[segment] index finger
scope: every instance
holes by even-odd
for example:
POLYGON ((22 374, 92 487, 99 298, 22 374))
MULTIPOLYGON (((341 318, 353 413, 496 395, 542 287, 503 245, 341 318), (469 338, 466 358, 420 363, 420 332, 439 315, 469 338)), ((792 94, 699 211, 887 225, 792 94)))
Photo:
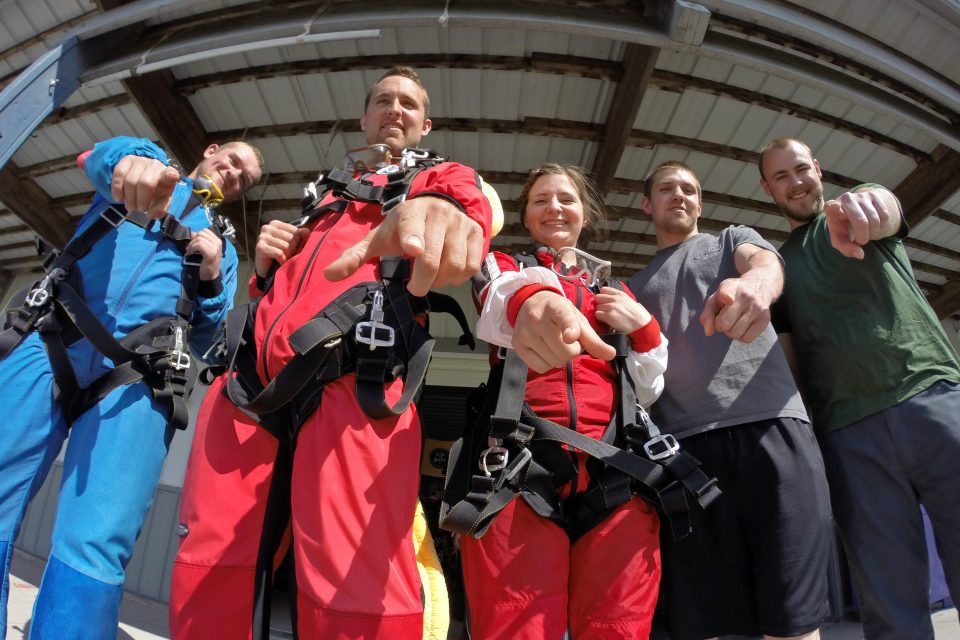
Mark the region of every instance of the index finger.
POLYGON ((854 241, 855 237, 843 207, 839 201, 832 200, 825 203, 824 210, 827 220, 827 227, 832 247, 845 256, 855 258, 863 258, 863 249, 854 241))
POLYGON ((580 331, 579 342, 586 352, 597 358, 608 361, 613 359, 616 355, 616 349, 612 346, 603 341, 593 328, 589 324, 586 318, 581 315, 580 322, 580 331))
POLYGON ((179 171, 171 167, 165 167, 161 172, 154 187, 147 185, 141 188, 141 196, 140 201, 149 203, 146 212, 149 217, 160 217, 169 210, 174 190, 180 179, 179 171))
POLYGON ((864 245, 870 240, 870 220, 868 215, 864 210, 859 201, 852 198, 840 203, 842 215, 847 222, 850 228, 850 240, 858 245, 864 245))
MULTIPOLYGON (((425 223, 426 213, 421 205, 413 207, 405 207, 401 210, 397 210, 392 214, 397 216, 396 225, 396 236, 404 253, 413 257, 417 257, 423 254, 426 248, 425 241, 425 223)), ((440 233, 440 247, 432 247, 433 249, 442 250, 442 239, 444 234, 440 233)), ((436 229, 432 229, 432 236, 436 236, 436 229)))
POLYGON ((699 319, 702 326, 703 326, 705 335, 709 337, 715 333, 716 329, 716 318, 721 308, 716 292, 708 297, 699 319))

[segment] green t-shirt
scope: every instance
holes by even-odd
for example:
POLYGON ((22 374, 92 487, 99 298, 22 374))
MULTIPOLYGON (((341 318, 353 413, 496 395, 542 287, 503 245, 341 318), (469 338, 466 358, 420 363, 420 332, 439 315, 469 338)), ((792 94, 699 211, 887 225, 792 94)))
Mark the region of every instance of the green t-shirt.
POLYGON ((900 234, 865 245, 865 259, 846 258, 831 246, 825 217, 822 212, 813 221, 794 230, 779 250, 785 262, 786 283, 784 293, 774 310, 777 333, 791 333, 805 385, 815 430, 820 434, 840 428, 895 405, 919 393, 940 379, 960 382, 960 360, 917 283, 901 239, 907 228, 904 220, 900 234))

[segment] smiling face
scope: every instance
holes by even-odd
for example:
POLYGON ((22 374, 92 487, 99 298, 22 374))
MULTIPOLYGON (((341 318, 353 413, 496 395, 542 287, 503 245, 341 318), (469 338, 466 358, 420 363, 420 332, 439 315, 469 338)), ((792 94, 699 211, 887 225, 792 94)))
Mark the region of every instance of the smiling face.
POLYGON ((236 142, 220 146, 213 144, 205 149, 203 159, 191 173, 191 177, 207 176, 221 188, 225 203, 239 199, 243 193, 260 180, 262 169, 261 161, 257 152, 248 144, 236 142))
POLYGON ((419 147, 421 138, 430 131, 432 124, 427 116, 425 91, 411 79, 403 76, 393 75, 384 78, 377 83, 370 92, 370 98, 361 120, 361 129, 365 132, 368 145, 383 143, 389 145, 393 154, 399 156, 404 148, 419 147))
POLYGON ((780 210, 785 216, 792 229, 808 222, 818 215, 824 205, 823 189, 821 181, 822 175, 818 161, 814 159, 808 147, 798 141, 793 140, 784 145, 766 149, 762 159, 762 174, 761 185, 765 193, 772 198, 780 210))
POLYGON ((564 174, 549 174, 540 176, 530 188, 523 216, 523 223, 534 240, 555 250, 565 247, 575 247, 584 225, 584 207, 579 192, 569 177, 564 174))
POLYGON ((656 231, 658 248, 662 248, 675 245, 698 233, 697 221, 701 213, 701 195, 699 182, 691 172, 682 168, 669 166, 655 171, 650 181, 649 194, 643 197, 642 204, 644 211, 652 217, 656 231))

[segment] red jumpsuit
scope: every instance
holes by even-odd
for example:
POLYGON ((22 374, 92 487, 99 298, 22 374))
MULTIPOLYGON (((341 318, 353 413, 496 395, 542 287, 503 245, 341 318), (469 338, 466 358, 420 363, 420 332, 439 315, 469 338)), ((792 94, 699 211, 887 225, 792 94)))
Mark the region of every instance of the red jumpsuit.
MULTIPOLYGON (((298 629, 301 638, 419 639, 423 630, 420 584, 411 537, 419 481, 420 427, 414 406, 397 418, 370 420, 357 405, 352 373, 325 386, 320 407, 302 424, 292 465, 290 529, 296 564, 298 629)), ((274 436, 252 422, 222 394, 223 375, 211 387, 201 407, 181 499, 181 542, 173 573, 170 609, 171 636, 177 639, 250 638, 254 590, 254 572, 279 445, 274 436)), ((293 356, 287 337, 338 295, 357 283, 378 280, 378 263, 372 260, 343 282, 326 281, 322 269, 378 225, 383 216, 379 205, 352 201, 343 213, 329 212, 312 224, 311 233, 299 251, 276 271, 273 285, 257 308, 255 335, 259 375, 265 385, 293 356)), ((473 169, 454 163, 444 163, 421 171, 412 183, 408 199, 433 194, 455 202, 484 229, 484 249, 489 241, 491 211, 473 169)), ((387 390, 387 400, 393 404, 403 390, 399 379, 387 390)), ((385 175, 365 175, 375 184, 384 184, 385 175)), ((251 282, 251 298, 261 294, 251 282)))
MULTIPOLYGON (((654 509, 637 497, 615 508, 611 515, 572 544, 563 528, 534 512, 523 499, 515 499, 497 516, 483 538, 463 537, 462 555, 472 637, 486 640, 562 638, 568 627, 576 640, 648 637, 660 580, 659 521, 654 509)), ((540 374, 530 370, 524 398, 538 416, 598 439, 608 427, 616 406, 617 376, 612 364, 586 354, 576 357, 569 365, 540 374)), ((608 330, 595 319, 595 295, 581 282, 559 281, 567 298, 575 304, 600 334, 608 330)), ((654 320, 631 335, 632 349, 639 353, 650 351, 662 343, 658 323, 654 320)), ((527 284, 509 298, 508 317, 512 326, 521 305, 531 294, 549 287, 527 284)), ((560 487, 561 496, 584 491, 589 483, 584 454, 578 452, 579 473, 576 487, 560 487)), ((509 256, 494 252, 501 272, 517 271, 518 265, 509 256)), ((552 265, 552 254, 538 250, 537 259, 544 267, 552 265)))

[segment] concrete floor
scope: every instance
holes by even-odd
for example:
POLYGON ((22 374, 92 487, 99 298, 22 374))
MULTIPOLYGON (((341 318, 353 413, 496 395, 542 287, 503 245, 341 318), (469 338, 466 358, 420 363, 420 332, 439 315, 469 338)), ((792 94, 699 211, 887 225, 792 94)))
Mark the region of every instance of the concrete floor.
MULTIPOLYGON (((10 578, 10 592, 7 628, 7 640, 23 640, 28 637, 31 614, 44 564, 43 560, 15 549, 10 578)), ((116 640, 167 640, 169 636, 167 629, 167 609, 164 604, 127 593, 121 608, 121 618, 116 640)), ((960 628, 956 609, 939 610, 933 614, 936 640, 960 640, 960 628)), ((857 622, 828 623, 821 629, 822 640, 864 640, 858 621, 857 622)), ((291 638, 289 616, 282 605, 276 607, 273 619, 274 632, 271 636, 272 640, 285 640, 291 638)))

